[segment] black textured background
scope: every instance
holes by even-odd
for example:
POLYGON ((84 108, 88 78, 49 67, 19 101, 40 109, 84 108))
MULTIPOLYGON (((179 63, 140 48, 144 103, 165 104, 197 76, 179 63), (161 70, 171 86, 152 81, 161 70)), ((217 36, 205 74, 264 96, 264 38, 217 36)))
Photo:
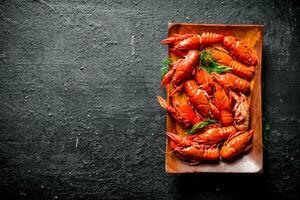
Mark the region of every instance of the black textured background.
POLYGON ((299 19, 299 5, 294 1, 214 1, 210 0, 196 1, 157 1, 123 0, 111 1, 77 0, 71 1, 49 0, 2 0, 0 4, 0 173, 0 199, 256 199, 260 196, 275 199, 299 199, 299 165, 300 112, 299 19), (265 118, 270 121, 271 133, 265 137, 266 147, 264 155, 264 174, 259 176, 235 175, 167 175, 164 171, 164 154, 160 149, 164 149, 165 112, 161 109, 156 101, 155 96, 164 93, 159 90, 160 77, 160 62, 167 54, 167 48, 158 42, 167 36, 167 22, 216 23, 249 23, 265 25, 264 42, 263 72, 264 90, 263 94, 265 118))

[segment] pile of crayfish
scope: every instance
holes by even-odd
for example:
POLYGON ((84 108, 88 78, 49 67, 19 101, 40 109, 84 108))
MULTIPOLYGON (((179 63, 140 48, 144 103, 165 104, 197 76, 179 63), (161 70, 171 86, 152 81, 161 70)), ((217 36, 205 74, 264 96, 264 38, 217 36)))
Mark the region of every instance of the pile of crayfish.
POLYGON ((170 116, 186 131, 184 136, 179 135, 174 131, 169 131, 165 133, 169 140, 169 149, 181 159, 190 162, 190 164, 196 164, 205 160, 209 161, 224 160, 230 160, 236 158, 251 149, 253 130, 249 130, 250 110, 250 95, 251 91, 250 82, 253 78, 257 62, 257 58, 253 50, 237 38, 233 36, 226 36, 222 34, 206 32, 201 34, 176 34, 161 41, 161 43, 169 45, 169 53, 170 57, 163 60, 162 77, 161 88, 165 86, 167 87, 168 102, 159 95, 157 98, 161 107, 165 109, 170 116), (181 96, 185 96, 184 101, 179 101, 181 96))

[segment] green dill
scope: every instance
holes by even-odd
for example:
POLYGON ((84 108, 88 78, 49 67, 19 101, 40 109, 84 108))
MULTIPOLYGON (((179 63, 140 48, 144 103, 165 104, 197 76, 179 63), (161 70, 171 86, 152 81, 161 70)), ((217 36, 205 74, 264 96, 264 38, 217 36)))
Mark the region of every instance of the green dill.
POLYGON ((190 128, 189 132, 188 130, 186 134, 194 134, 199 130, 204 128, 208 125, 211 124, 216 123, 216 120, 208 118, 209 119, 204 120, 206 121, 200 122, 198 123, 193 126, 191 130, 190 128))
POLYGON ((212 68, 213 70, 213 68, 202 65, 200 68, 201 68, 208 72, 209 73, 213 72, 212 68))
POLYGON ((200 57, 200 61, 203 66, 210 67, 212 68, 216 66, 217 64, 213 57, 211 55, 211 51, 209 50, 205 50, 201 52, 200 57))
POLYGON ((230 68, 226 66, 221 66, 219 65, 214 68, 214 72, 221 74, 221 73, 230 71, 231 69, 230 68))
POLYGON ((169 69, 169 67, 172 63, 172 60, 169 58, 164 58, 162 61, 162 67, 161 70, 162 76, 163 78, 168 71, 169 69))
POLYGON ((222 66, 218 65, 214 67, 202 66, 200 67, 205 70, 209 73, 215 72, 219 74, 230 71, 231 69, 229 67, 225 66, 222 66))
POLYGON ((201 68, 205 70, 209 73, 214 72, 219 74, 230 71, 231 70, 228 66, 224 66, 218 65, 214 58, 212 57, 211 52, 210 50, 205 50, 201 52, 200 57, 201 68))

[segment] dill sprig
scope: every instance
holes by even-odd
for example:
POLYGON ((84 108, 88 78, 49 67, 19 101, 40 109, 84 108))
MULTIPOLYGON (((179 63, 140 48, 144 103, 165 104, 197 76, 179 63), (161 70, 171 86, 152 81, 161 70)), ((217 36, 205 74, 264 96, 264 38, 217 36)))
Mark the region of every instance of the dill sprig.
POLYGON ((202 66, 200 67, 208 72, 208 73, 215 72, 219 74, 230 71, 231 69, 228 67, 226 66, 222 66, 218 65, 213 67, 202 66))
POLYGON ((216 123, 216 120, 208 118, 209 119, 204 120, 206 121, 200 122, 198 123, 193 126, 192 129, 191 129, 185 133, 188 134, 194 134, 199 130, 204 128, 208 125, 211 124, 216 123))
POLYGON ((210 50, 207 51, 205 50, 201 52, 200 57, 201 68, 207 71, 208 73, 215 72, 219 74, 230 71, 231 70, 228 66, 224 66, 218 65, 214 58, 212 57, 211 52, 210 50))
POLYGON ((169 58, 164 58, 162 61, 162 69, 161 67, 162 79, 168 71, 169 70, 169 66, 172 64, 172 60, 169 58))
POLYGON ((202 65, 208 67, 212 67, 212 68, 216 66, 217 64, 213 57, 211 55, 211 51, 209 50, 203 50, 200 54, 200 60, 202 65))

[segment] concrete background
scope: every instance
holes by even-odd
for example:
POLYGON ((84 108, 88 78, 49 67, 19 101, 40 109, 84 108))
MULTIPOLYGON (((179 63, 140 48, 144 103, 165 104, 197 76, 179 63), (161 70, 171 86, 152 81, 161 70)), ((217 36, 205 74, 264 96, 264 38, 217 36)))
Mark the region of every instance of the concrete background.
POLYGON ((0 182, 0 199, 256 199, 261 196, 274 199, 299 199, 299 153, 300 109, 299 26, 299 5, 294 1, 216 1, 209 0, 197 1, 162 1, 121 0, 113 1, 76 0, 70 1, 48 0, 1 0, 0 7, 0 182), (164 153, 159 149, 164 149, 165 112, 161 109, 156 101, 155 96, 164 92, 159 90, 160 77, 160 62, 167 54, 167 48, 158 43, 167 36, 167 22, 216 23, 248 23, 265 24, 263 70, 264 90, 263 94, 265 119, 270 123, 271 133, 265 137, 264 174, 260 176, 234 175, 167 175, 164 171, 164 153))

